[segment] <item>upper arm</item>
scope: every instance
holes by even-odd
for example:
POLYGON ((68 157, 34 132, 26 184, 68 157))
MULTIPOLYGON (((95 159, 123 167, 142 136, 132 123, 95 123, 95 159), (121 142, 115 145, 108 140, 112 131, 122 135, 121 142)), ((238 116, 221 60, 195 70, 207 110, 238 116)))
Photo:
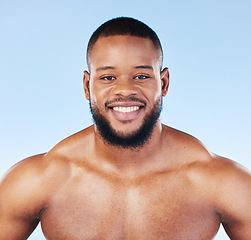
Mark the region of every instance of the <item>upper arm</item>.
POLYGON ((218 189, 219 194, 217 200, 218 210, 222 220, 222 223, 227 233, 232 240, 251 240, 251 176, 249 172, 242 167, 235 163, 227 160, 222 161, 226 161, 225 168, 221 172, 221 177, 219 178, 218 189))
POLYGON ((10 214, 4 215, 2 215, 7 213, 5 211, 4 214, 2 210, 0 210, 0 239, 11 240, 23 240, 27 239, 34 230, 40 221, 37 219, 32 220, 28 220, 14 216, 10 214))
POLYGON ((42 155, 39 155, 23 161, 12 167, 9 171, 0 182, 0 239, 10 240, 14 240, 27 239, 30 234, 36 227, 39 222, 39 212, 43 204, 41 200, 41 197, 39 189, 41 185, 41 180, 37 173, 37 162, 41 159, 42 155))

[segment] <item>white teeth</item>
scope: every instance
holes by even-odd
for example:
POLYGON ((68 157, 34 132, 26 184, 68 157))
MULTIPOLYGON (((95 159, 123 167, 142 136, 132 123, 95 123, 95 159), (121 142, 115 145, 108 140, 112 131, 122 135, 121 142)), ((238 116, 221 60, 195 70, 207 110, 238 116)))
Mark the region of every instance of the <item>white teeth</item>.
POLYGON ((124 107, 118 106, 120 107, 113 107, 113 110, 115 111, 124 112, 122 113, 127 113, 131 112, 136 111, 139 109, 139 106, 124 107))

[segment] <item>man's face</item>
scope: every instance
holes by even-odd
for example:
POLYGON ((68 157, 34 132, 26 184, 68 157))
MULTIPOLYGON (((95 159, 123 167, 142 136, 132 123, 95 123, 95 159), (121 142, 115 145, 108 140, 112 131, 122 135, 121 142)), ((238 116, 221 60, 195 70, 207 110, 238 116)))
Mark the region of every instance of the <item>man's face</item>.
MULTIPOLYGON (((84 78, 84 82, 86 97, 90 101, 91 109, 95 119, 95 115, 98 120, 102 119, 108 124, 110 129, 119 137, 126 138, 132 137, 145 125, 149 118, 155 119, 152 125, 159 121, 159 113, 161 108, 162 96, 166 95, 168 84, 168 72, 167 68, 160 72, 161 64, 160 52, 155 48, 151 40, 144 38, 129 36, 117 36, 100 37, 92 48, 90 55, 90 74, 85 71, 84 78)), ((97 121, 95 121, 97 127, 100 131, 97 121)), ((147 128, 151 127, 148 124, 147 128)))

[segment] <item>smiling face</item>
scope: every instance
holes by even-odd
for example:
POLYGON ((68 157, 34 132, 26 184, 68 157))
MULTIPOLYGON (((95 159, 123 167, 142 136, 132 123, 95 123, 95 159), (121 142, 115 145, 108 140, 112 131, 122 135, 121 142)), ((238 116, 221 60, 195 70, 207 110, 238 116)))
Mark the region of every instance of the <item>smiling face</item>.
POLYGON ((105 120, 110 129, 119 137, 124 139, 128 139, 141 131, 146 122, 153 122, 146 128, 154 128, 156 123, 160 124, 159 117, 159 113, 161 108, 162 96, 166 95, 168 87, 168 68, 160 72, 161 64, 161 56, 159 50, 156 49, 150 39, 146 38, 135 37, 127 35, 117 35, 106 37, 100 37, 92 48, 90 55, 90 73, 84 72, 84 84, 86 97, 90 102, 91 107, 97 129, 101 131, 97 123, 100 119, 105 120))

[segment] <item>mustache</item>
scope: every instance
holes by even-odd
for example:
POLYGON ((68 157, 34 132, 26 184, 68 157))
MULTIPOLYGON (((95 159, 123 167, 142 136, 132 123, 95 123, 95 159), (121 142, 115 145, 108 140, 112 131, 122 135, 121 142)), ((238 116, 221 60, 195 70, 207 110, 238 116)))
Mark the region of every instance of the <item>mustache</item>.
POLYGON ((106 107, 111 104, 121 102, 127 102, 129 101, 134 102, 138 102, 144 104, 144 108, 146 105, 146 101, 143 100, 139 98, 132 96, 128 96, 130 97, 119 97, 106 102, 105 104, 105 108, 106 107))

